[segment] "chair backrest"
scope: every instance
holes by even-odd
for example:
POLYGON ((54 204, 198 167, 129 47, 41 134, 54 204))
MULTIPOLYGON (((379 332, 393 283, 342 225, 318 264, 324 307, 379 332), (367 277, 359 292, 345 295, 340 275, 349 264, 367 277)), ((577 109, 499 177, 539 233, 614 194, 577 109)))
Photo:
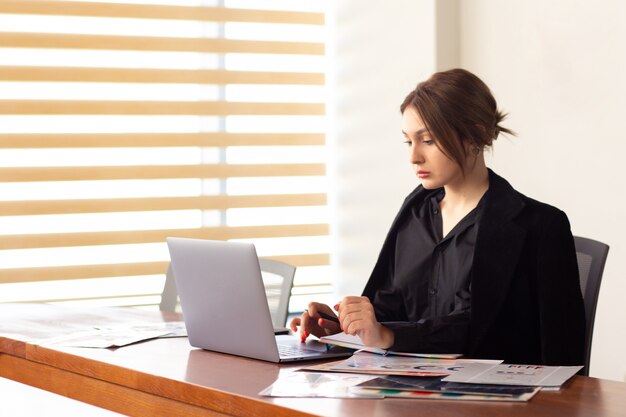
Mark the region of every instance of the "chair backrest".
POLYGON ((596 309, 602 276, 609 249, 609 246, 601 242, 586 238, 575 236, 574 238, 577 256, 581 290, 584 300, 586 324, 585 359, 584 367, 581 374, 585 375, 589 375, 589 370, 594 323, 596 309))
POLYGON ((292 265, 279 261, 259 257, 259 261, 270 311, 274 327, 285 327, 287 319, 289 303, 296 267, 292 265))
MULTIPOLYGON (((296 270, 295 266, 279 261, 263 258, 259 258, 259 262, 261 270, 271 315, 274 327, 285 327, 287 319, 290 295, 296 270)), ((161 297, 161 301, 159 306, 161 311, 175 311, 178 301, 178 294, 175 282, 174 274, 170 263, 166 274, 166 278, 161 297)))

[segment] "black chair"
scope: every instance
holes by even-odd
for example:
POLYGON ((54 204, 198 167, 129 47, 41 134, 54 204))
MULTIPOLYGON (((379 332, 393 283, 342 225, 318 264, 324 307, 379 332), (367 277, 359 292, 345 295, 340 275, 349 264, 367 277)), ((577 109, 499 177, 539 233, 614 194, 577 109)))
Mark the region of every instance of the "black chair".
MULTIPOLYGON (((296 270, 295 266, 279 261, 263 258, 259 258, 259 262, 273 324, 275 328, 283 328, 286 324, 290 297, 296 270)), ((178 304, 178 292, 176 286, 174 274, 170 263, 166 274, 166 278, 159 306, 161 311, 175 311, 178 304)))
POLYGON ((596 309, 602 276, 609 249, 609 246, 601 242, 586 238, 575 236, 574 238, 577 256, 581 290, 584 300, 586 324, 585 359, 584 367, 580 374, 588 377, 590 361, 593 331, 596 309))

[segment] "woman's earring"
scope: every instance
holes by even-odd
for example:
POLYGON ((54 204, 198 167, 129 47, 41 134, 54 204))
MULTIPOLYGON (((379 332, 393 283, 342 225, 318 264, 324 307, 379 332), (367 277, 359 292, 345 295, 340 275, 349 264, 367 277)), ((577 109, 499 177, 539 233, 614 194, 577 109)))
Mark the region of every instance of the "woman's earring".
POLYGON ((481 148, 477 146, 474 146, 472 149, 473 154, 476 156, 478 156, 481 150, 481 148))

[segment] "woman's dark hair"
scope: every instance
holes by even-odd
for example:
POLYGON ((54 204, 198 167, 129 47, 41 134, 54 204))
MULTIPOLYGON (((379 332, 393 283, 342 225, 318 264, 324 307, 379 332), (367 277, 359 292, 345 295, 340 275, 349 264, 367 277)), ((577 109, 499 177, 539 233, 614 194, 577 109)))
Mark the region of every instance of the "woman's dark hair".
POLYGON ((433 74, 429 79, 419 84, 405 99, 401 105, 400 109, 402 113, 410 106, 414 107, 441 151, 463 168, 467 155, 467 147, 481 150, 491 145, 501 132, 515 136, 514 132, 499 125, 507 115, 498 110, 496 101, 486 84, 475 75, 465 69, 452 69, 433 74))

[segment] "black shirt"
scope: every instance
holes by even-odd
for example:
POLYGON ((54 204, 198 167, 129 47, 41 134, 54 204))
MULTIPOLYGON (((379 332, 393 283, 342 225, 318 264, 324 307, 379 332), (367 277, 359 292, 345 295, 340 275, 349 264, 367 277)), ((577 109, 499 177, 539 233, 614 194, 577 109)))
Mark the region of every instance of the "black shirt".
POLYGON ((471 272, 474 250, 482 207, 482 201, 469 213, 444 237, 441 212, 438 205, 445 195, 443 188, 430 193, 419 206, 410 208, 410 214, 399 227, 396 235, 392 287, 379 292, 374 303, 378 319, 395 332, 395 342, 391 349, 401 351, 420 347, 422 352, 437 352, 462 353, 466 349, 471 307, 471 272))

